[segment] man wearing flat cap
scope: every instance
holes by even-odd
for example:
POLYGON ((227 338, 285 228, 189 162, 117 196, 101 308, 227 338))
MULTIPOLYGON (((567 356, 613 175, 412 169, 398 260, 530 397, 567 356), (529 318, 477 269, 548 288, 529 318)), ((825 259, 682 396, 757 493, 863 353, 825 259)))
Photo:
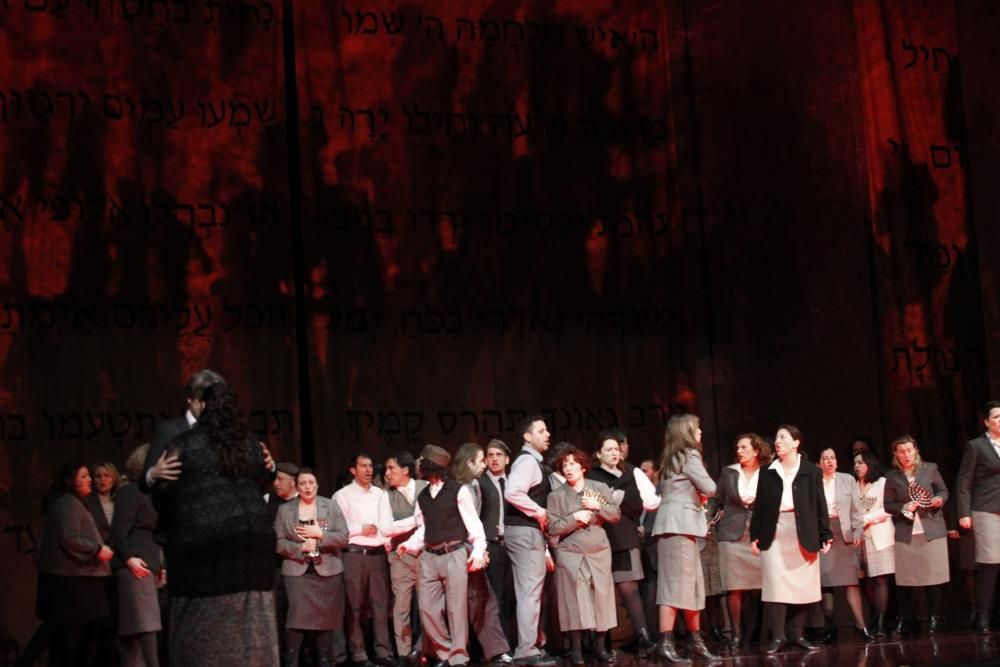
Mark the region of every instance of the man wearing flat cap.
POLYGON ((429 484, 419 495, 415 514, 417 528, 413 535, 397 547, 397 555, 420 553, 420 582, 418 588, 421 622, 426 640, 438 661, 432 666, 463 665, 469 663, 468 642, 468 571, 480 571, 485 565, 486 537, 472 495, 466 487, 449 478, 447 471, 451 458, 447 451, 435 445, 426 445, 422 451, 418 466, 421 475, 429 484), (467 550, 466 541, 472 544, 471 555, 467 550))

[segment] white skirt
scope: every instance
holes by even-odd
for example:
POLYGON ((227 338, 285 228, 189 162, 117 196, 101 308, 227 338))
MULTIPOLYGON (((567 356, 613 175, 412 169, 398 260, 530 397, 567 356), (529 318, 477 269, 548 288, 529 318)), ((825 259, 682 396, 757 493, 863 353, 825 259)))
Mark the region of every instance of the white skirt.
POLYGON ((761 552, 762 580, 762 601, 792 604, 805 604, 817 602, 821 599, 821 574, 819 554, 806 552, 801 547, 798 539, 794 512, 779 512, 775 536, 770 548, 761 552))

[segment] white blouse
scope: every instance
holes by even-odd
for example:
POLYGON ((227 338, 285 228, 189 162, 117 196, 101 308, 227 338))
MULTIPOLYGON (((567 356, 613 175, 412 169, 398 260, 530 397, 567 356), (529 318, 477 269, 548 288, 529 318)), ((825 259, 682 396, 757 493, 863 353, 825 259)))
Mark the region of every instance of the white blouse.
POLYGON ((796 463, 792 470, 786 473, 781 461, 777 458, 771 463, 770 468, 776 470, 783 483, 783 489, 779 508, 779 512, 790 511, 794 510, 794 505, 792 491, 792 483, 799 470, 801 463, 801 455, 796 453, 796 463))

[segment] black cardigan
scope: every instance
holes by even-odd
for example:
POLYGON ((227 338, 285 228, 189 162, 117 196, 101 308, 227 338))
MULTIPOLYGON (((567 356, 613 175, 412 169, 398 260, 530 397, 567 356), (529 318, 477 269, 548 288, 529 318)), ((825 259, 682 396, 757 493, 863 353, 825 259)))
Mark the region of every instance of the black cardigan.
MULTIPOLYGON (((797 532, 800 545, 806 551, 814 553, 821 550, 823 543, 832 540, 833 536, 830 529, 828 511, 822 481, 822 472, 817 466, 802 458, 799 469, 792 483, 792 493, 797 532)), ((756 499, 750 525, 750 541, 759 540, 759 548, 766 551, 771 545, 775 536, 783 487, 781 476, 772 468, 761 469, 756 499)))
POLYGON ((158 482, 153 489, 153 498, 160 515, 160 527, 166 534, 165 552, 171 596, 204 597, 248 591, 273 590, 276 536, 263 493, 269 486, 271 474, 265 467, 258 443, 249 437, 244 445, 246 454, 255 471, 248 476, 224 477, 218 473, 219 453, 211 444, 206 430, 196 427, 181 434, 171 445, 179 454, 183 467, 179 479, 173 482, 158 482))

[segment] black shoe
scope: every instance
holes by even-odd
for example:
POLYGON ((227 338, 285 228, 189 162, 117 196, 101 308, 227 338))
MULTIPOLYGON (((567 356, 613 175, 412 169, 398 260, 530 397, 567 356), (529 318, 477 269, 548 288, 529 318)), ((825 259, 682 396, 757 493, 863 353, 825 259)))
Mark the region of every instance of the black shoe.
POLYGON ((391 656, 385 656, 387 657, 378 658, 373 662, 380 667, 399 667, 397 660, 391 656))
POLYGON ((820 639, 821 640, 815 643, 827 644, 827 645, 835 643, 837 641, 838 633, 838 629, 836 625, 831 625, 826 627, 821 632, 820 639))
POLYGON ((287 649, 281 657, 281 667, 298 667, 299 661, 299 652, 294 649, 287 649))
POLYGON ((764 652, 767 655, 776 655, 781 652, 785 645, 786 645, 786 641, 782 639, 774 639, 772 638, 769 642, 764 652))
POLYGON ((581 653, 575 653, 571 651, 571 652, 567 660, 570 664, 576 667, 580 667, 586 664, 581 653))
POLYGON ((408 664, 412 666, 419 665, 421 661, 421 652, 418 648, 414 648, 406 655, 405 660, 408 664))
POLYGON ((725 645, 729 648, 733 650, 738 650, 742 643, 742 637, 738 632, 734 632, 731 637, 726 640, 725 645))
POLYGON ((818 645, 812 643, 803 637, 799 637, 797 638, 793 638, 790 642, 791 645, 796 646, 803 649, 807 651, 812 651, 819 650, 821 647, 818 645))
POLYGON ((604 664, 616 664, 618 661, 618 656, 617 652, 613 650, 609 651, 602 647, 595 649, 594 656, 597 662, 604 664))
POLYGON ((430 664, 429 667, 450 667, 450 666, 447 660, 438 660, 430 664))
POLYGON ((980 612, 977 616, 975 627, 976 633, 982 635, 991 635, 990 619, 989 614, 980 612))
POLYGON ((366 659, 362 661, 353 662, 353 667, 377 667, 371 660, 366 659))
POLYGON ((696 656, 702 659, 712 661, 721 660, 721 656, 713 653, 708 649, 705 643, 704 637, 700 631, 692 631, 690 634, 691 652, 696 656))
POLYGON ((858 638, 866 642, 873 641, 875 638, 869 630, 869 629, 864 626, 860 627, 855 626, 855 632, 858 638))
POLYGON ((498 665, 513 665, 514 661, 513 657, 508 653, 502 653, 497 655, 490 659, 489 664, 498 665))
POLYGON ((718 625, 712 625, 709 633, 712 639, 716 641, 721 643, 726 641, 726 638, 722 631, 718 625))
POLYGON ((690 660, 681 656, 677 651, 674 642, 674 637, 673 632, 664 632, 661 637, 656 649, 657 656, 676 664, 691 664, 690 660))
POLYGON ((929 634, 933 635, 940 631, 943 625, 941 617, 937 615, 931 615, 929 618, 927 630, 929 634))
POLYGON ((886 636, 886 622, 884 614, 875 614, 872 630, 872 635, 877 638, 881 638, 886 636))
POLYGON ((514 665, 525 665, 533 667, 557 667, 561 662, 559 659, 544 653, 540 653, 535 655, 514 659, 514 665))
POLYGON ((920 631, 920 626, 918 622, 915 618, 901 618, 898 620, 894 634, 897 635, 902 636, 918 634, 920 631))
POLYGON ((647 657, 652 654, 656 647, 656 643, 652 638, 646 628, 641 628, 635 636, 633 640, 636 651, 640 657, 647 657))

